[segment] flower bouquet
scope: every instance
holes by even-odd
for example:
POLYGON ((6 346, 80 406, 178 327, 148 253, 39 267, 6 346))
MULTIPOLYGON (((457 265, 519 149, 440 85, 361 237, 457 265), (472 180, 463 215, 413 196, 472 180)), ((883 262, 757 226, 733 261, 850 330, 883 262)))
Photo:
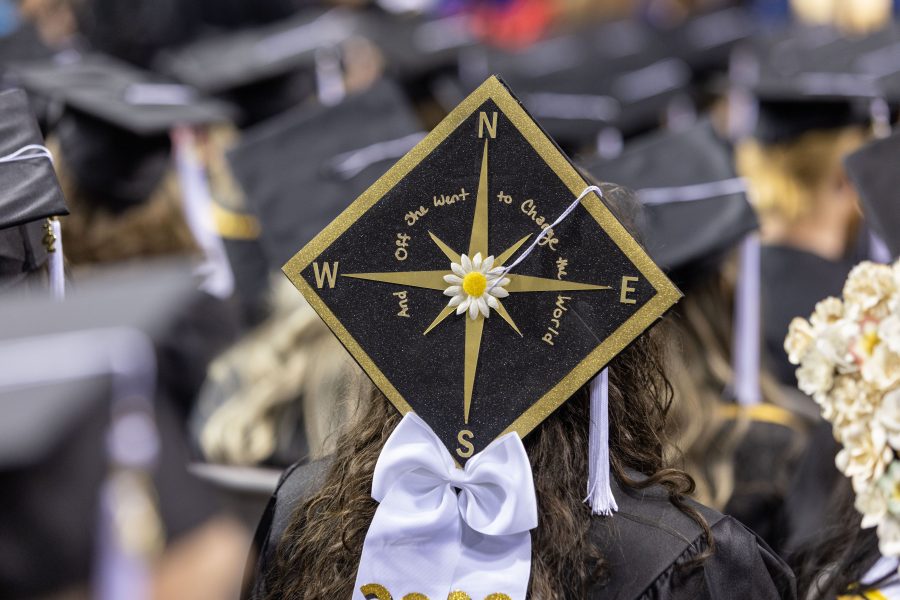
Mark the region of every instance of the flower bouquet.
POLYGON ((809 320, 794 318, 784 344, 790 361, 798 366, 797 375, 799 388, 814 399, 821 408, 823 417, 832 424, 835 438, 843 446, 836 458, 837 468, 851 480, 856 495, 855 507, 863 515, 862 528, 877 527, 880 552, 887 557, 900 557, 900 394, 900 260, 892 266, 863 262, 851 271, 843 289, 843 300, 831 297, 819 302, 809 320))

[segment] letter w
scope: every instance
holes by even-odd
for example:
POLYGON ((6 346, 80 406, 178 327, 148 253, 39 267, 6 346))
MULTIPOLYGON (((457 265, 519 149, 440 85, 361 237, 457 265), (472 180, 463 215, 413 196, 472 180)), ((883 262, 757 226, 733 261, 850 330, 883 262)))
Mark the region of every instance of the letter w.
POLYGON ((329 288, 334 288, 338 271, 339 262, 337 261, 331 263, 324 263, 321 270, 320 269, 319 263, 313 263, 314 273, 317 286, 320 290, 324 286, 326 278, 328 283, 329 288))

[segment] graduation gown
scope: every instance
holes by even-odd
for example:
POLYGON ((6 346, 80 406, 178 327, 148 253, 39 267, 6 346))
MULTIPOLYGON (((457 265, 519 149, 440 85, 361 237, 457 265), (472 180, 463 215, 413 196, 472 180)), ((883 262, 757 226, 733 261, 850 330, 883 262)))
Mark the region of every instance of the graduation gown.
MULTIPOLYGON (((613 490, 620 510, 612 517, 595 518, 591 528, 592 539, 608 562, 610 576, 604 584, 595 586, 587 598, 592 600, 637 599, 679 600, 752 598, 758 600, 796 598, 794 577, 788 567, 754 534, 734 519, 692 502, 712 529, 716 551, 699 566, 693 569, 683 567, 707 548, 701 528, 668 501, 665 491, 658 485, 642 491, 626 490, 614 481, 613 490)), ((277 547, 295 508, 320 486, 326 474, 328 462, 317 461, 303 465, 295 465, 285 472, 268 505, 254 538, 255 558, 248 565, 244 599, 257 600, 265 597, 265 579, 275 563, 277 547)))

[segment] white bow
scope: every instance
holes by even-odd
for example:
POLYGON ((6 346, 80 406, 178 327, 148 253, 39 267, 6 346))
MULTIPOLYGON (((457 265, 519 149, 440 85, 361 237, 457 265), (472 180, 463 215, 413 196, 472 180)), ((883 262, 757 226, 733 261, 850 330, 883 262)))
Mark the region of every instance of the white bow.
POLYGON ((482 600, 491 594, 504 594, 513 600, 524 600, 529 582, 531 561, 531 530, 537 526, 537 505, 530 463, 521 440, 516 433, 509 433, 497 439, 481 452, 468 460, 463 469, 458 468, 442 442, 423 420, 409 412, 393 432, 382 450, 374 471, 372 497, 380 503, 366 536, 355 586, 354 599, 382 597, 371 590, 382 590, 398 600, 409 594, 421 594, 432 600, 445 600, 452 591, 463 591, 473 600, 482 600))

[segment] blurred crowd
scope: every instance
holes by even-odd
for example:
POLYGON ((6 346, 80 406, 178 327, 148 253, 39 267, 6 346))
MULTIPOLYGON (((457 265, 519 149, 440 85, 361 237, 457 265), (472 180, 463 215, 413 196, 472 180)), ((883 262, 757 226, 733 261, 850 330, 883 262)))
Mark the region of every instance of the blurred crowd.
MULTIPOLYGON (((373 0, 0 0, 0 152, 0 263, 0 598, 215 599, 239 598, 254 529, 284 468, 330 454, 339 431, 355 418, 353 402, 366 376, 280 271, 284 264, 487 77, 496 73, 589 180, 617 185, 634 210, 624 221, 686 296, 659 326, 668 333, 667 374, 673 389, 667 459, 694 477, 696 500, 735 517, 755 531, 795 569, 803 595, 830 568, 846 574, 823 599, 858 584, 878 543, 872 529, 861 530, 850 482, 834 464, 840 447, 811 376, 795 374, 802 352, 784 342, 794 319, 818 313, 817 302, 841 294, 849 274, 860 262, 890 263, 900 253, 900 204, 862 195, 873 174, 849 172, 845 158, 890 136, 900 108, 900 35, 890 0, 373 0), (46 166, 25 176, 22 149, 46 166)), ((900 155, 885 149, 879 169, 898 171, 900 155)))

